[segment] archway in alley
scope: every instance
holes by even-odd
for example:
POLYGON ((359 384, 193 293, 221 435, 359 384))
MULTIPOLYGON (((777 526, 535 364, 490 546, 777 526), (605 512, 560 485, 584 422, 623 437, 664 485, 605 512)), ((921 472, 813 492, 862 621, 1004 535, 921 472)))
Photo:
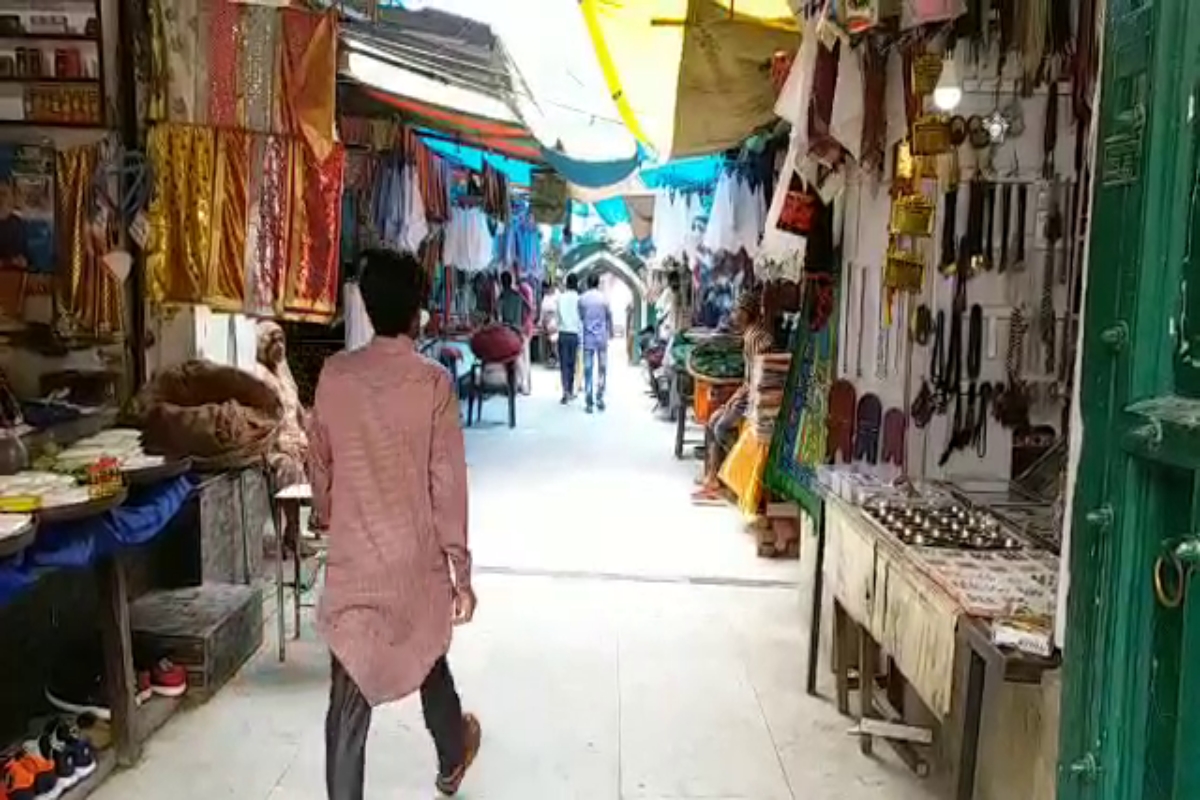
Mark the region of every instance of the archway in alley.
POLYGON ((627 286, 632 296, 633 326, 635 332, 645 324, 648 287, 644 278, 646 263, 633 254, 616 250, 606 243, 597 242, 580 245, 568 252, 563 258, 563 276, 576 275, 582 283, 592 273, 610 273, 627 286))

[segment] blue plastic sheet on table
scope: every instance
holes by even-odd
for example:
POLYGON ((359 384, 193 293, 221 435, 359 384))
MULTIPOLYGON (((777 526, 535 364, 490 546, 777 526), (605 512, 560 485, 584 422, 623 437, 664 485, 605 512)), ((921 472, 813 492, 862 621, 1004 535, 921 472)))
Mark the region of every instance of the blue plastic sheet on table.
POLYGON ((133 489, 125 503, 100 515, 79 520, 42 526, 33 545, 20 554, 0 561, 0 606, 8 604, 19 594, 33 586, 44 573, 58 569, 85 568, 120 550, 146 544, 163 532, 191 495, 194 485, 188 475, 150 486, 133 489))

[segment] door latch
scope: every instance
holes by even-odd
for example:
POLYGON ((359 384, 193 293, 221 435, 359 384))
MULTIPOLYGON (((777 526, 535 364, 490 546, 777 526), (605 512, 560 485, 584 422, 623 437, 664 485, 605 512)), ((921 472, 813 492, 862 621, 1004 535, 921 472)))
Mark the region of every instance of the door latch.
POLYGON ((1067 770, 1081 781, 1085 781, 1088 783, 1096 783, 1100 775, 1100 765, 1096 758, 1096 754, 1092 753, 1086 753, 1085 756, 1074 762, 1068 766, 1067 770))
POLYGON ((1191 536, 1168 544, 1165 551, 1156 561, 1153 575, 1156 598, 1160 604, 1169 609, 1179 608, 1184 600, 1190 569, 1200 563, 1200 536, 1191 536))
POLYGON ((1101 771, 1100 766, 1095 756, 1092 752, 1088 752, 1081 758, 1075 761, 1069 765, 1068 770, 1071 774, 1081 780, 1089 783, 1093 783, 1097 781, 1101 771))

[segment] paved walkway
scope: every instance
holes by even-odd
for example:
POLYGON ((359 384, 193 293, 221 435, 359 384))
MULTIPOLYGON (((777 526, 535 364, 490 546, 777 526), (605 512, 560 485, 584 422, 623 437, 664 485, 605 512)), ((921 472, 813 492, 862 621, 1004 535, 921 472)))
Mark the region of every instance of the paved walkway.
MULTIPOLYGON (((466 703, 480 714, 485 730, 485 748, 461 796, 478 800, 681 800, 685 798, 764 800, 927 800, 927 789, 892 761, 864 759, 829 702, 805 696, 802 686, 806 636, 795 563, 760 561, 735 512, 689 506, 694 465, 673 461, 671 427, 652 418, 638 371, 614 369, 609 412, 592 416, 556 404, 552 375, 538 371, 534 397, 522 401, 515 432, 498 424, 505 414, 498 400, 484 414, 495 423, 467 433, 472 486, 472 524, 481 606, 476 623, 459 633, 450 659, 466 703)), ((320 800, 324 798, 322 731, 329 657, 309 629, 281 667, 270 644, 215 700, 177 717, 150 742, 142 765, 113 779, 95 796, 100 800, 320 800)), ((409 701, 377 712, 368 755, 368 798, 431 798, 434 761, 416 703, 409 701)))

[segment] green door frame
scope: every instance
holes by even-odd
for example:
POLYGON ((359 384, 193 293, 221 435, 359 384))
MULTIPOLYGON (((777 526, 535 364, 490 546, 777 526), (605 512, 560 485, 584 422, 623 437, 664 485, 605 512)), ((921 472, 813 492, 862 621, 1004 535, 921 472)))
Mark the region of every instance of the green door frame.
POLYGON ((1200 532, 1200 395, 1184 396, 1178 345, 1187 324, 1185 276, 1200 286, 1200 268, 1188 264, 1192 198, 1196 172, 1197 56, 1200 52, 1200 3, 1195 0, 1109 0, 1104 27, 1104 54, 1083 340, 1083 376, 1080 391, 1083 437, 1073 516, 1058 795, 1063 800, 1191 800, 1200 796, 1200 739, 1183 720, 1200 723, 1200 651, 1194 650, 1200 625, 1200 579, 1181 608, 1169 608, 1155 599, 1154 564, 1182 538, 1200 532))

